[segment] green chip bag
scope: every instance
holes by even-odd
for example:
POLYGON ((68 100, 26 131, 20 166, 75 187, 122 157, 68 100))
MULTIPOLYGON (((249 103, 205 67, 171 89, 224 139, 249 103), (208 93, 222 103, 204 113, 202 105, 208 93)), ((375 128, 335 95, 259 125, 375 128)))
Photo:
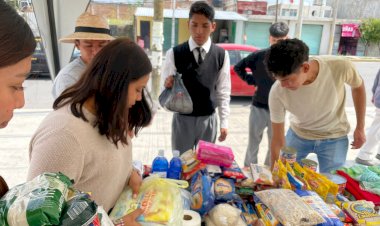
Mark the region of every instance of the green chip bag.
POLYGON ((58 225, 60 221, 60 217, 68 191, 68 187, 72 185, 70 179, 61 173, 43 173, 32 180, 14 187, 7 192, 0 200, 0 225, 5 226, 16 226, 27 225, 31 226, 58 225))

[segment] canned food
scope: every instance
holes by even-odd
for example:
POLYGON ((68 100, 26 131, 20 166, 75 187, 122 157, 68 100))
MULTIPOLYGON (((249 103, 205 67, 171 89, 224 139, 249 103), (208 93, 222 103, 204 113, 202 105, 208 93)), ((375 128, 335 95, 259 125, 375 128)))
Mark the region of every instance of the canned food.
POLYGON ((310 159, 305 159, 307 158, 301 160, 301 162, 302 166, 312 170, 312 171, 316 172, 318 165, 318 163, 310 159))
POLYGON ((293 165, 296 160, 297 150, 291 147, 283 147, 280 151, 280 159, 285 165, 287 161, 290 165, 293 165))

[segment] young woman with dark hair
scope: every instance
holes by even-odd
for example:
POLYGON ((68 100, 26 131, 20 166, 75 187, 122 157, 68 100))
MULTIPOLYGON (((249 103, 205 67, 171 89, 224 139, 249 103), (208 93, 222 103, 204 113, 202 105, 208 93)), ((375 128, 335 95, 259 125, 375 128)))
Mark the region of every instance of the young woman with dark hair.
MULTIPOLYGON (((144 89, 149 79, 152 68, 150 61, 142 48, 128 39, 123 38, 114 40, 104 47, 95 57, 77 83, 62 93, 53 104, 54 111, 45 118, 33 136, 30 145, 30 166, 28 174, 28 181, 44 172, 62 172, 74 181, 74 186, 79 190, 91 192, 93 199, 107 211, 113 207, 125 186, 130 186, 136 194, 141 183, 141 178, 132 167, 132 156, 131 131, 136 135, 142 127, 148 126, 152 118, 151 112, 144 89)), ((140 209, 123 218, 125 225, 138 225, 134 220, 141 213, 140 209)))
MULTIPOLYGON (((36 44, 33 33, 28 25, 22 17, 12 8, 2 0, 0 0, 0 128, 6 127, 13 115, 13 110, 24 106, 24 100, 23 83, 30 71, 31 67, 31 55, 33 54, 36 44)), ((0 175, 0 199, 8 190, 8 186, 0 175)))

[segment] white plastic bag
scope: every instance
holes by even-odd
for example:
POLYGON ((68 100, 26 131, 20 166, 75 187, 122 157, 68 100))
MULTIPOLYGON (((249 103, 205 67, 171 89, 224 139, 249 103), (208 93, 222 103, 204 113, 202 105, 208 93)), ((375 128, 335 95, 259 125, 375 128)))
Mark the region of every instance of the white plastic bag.
POLYGON ((159 99, 160 105, 164 108, 170 111, 185 114, 189 114, 193 112, 193 103, 189 94, 181 79, 182 75, 177 73, 173 76, 174 80, 173 87, 169 89, 167 88, 160 94, 159 99))

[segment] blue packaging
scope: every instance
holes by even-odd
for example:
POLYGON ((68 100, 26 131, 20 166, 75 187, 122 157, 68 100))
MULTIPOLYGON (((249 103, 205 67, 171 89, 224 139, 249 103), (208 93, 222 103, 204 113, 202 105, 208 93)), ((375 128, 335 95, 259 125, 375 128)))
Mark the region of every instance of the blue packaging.
POLYGON ((179 180, 181 179, 182 165, 182 164, 181 160, 179 156, 179 152, 178 150, 174 150, 173 153, 173 158, 171 159, 169 168, 167 176, 169 178, 179 180))
POLYGON ((153 160, 152 169, 152 174, 156 174, 160 177, 162 178, 166 178, 169 166, 168 160, 165 158, 164 154, 164 150, 159 150, 158 156, 153 160))

